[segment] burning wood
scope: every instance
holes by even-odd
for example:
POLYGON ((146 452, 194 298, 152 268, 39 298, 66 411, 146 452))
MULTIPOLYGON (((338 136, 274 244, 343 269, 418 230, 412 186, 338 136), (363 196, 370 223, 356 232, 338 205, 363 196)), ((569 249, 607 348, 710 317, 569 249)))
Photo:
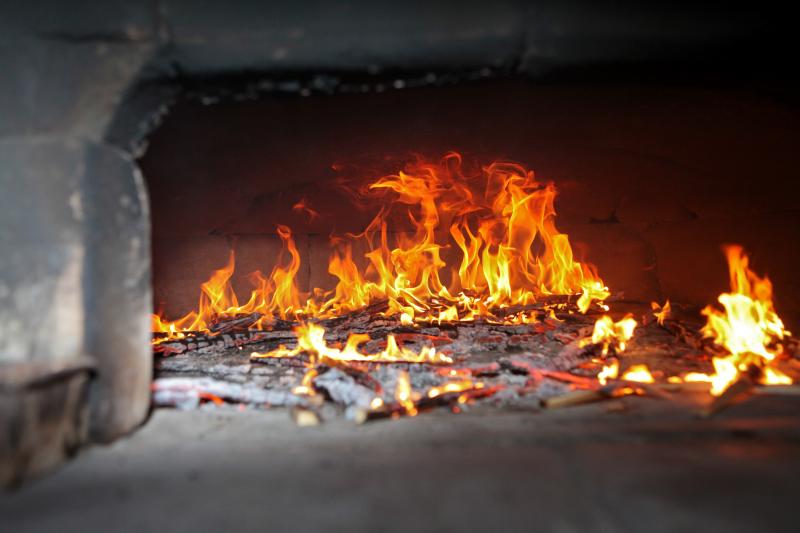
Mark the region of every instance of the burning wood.
POLYGON ((482 383, 469 380, 447 383, 442 386, 430 389, 426 395, 414 395, 410 387, 407 375, 401 374, 396 392, 396 401, 389 403, 381 401, 374 402, 369 409, 361 410, 355 418, 356 422, 361 423, 371 420, 386 418, 397 418, 404 415, 415 416, 421 411, 442 406, 448 406, 453 407, 459 404, 465 404, 477 399, 489 397, 503 389, 499 386, 487 387, 482 383))
POLYGON ((331 361, 366 362, 413 363, 448 364, 454 362, 451 358, 442 354, 438 354, 434 348, 422 348, 419 353, 402 348, 398 345, 393 334, 387 337, 387 347, 379 353, 367 354, 358 351, 357 347, 371 339, 367 334, 351 334, 348 338, 344 349, 330 347, 324 339, 325 329, 314 324, 309 323, 299 325, 295 330, 298 342, 297 348, 289 349, 282 345, 276 349, 265 353, 252 352, 251 359, 295 357, 304 352, 310 355, 314 361, 325 363, 331 361))
POLYGON ((632 317, 627 316, 616 322, 608 316, 603 315, 595 324, 591 339, 582 341, 582 346, 593 344, 602 346, 602 355, 606 356, 612 348, 615 353, 624 351, 626 347, 626 343, 632 338, 637 322, 632 317))
POLYGON ((417 160, 401 172, 374 180, 363 193, 380 206, 377 216, 361 234, 335 238, 328 271, 340 280, 333 291, 312 290, 312 297, 301 295, 294 280, 301 264, 290 228, 279 225, 278 232, 290 261, 275 267, 268 277, 256 272, 250 276, 256 287, 245 304, 240 304, 229 282, 235 268, 235 255, 202 286, 198 309, 173 322, 154 315, 153 330, 176 338, 186 331, 211 331, 216 317, 260 314, 254 324, 264 324, 272 318, 327 318, 362 309, 378 301, 388 302, 387 316, 397 316, 405 324, 468 321, 481 317, 522 324, 531 318, 519 313, 506 314, 501 320, 495 313, 513 306, 527 305, 546 295, 576 295, 578 308, 585 313, 593 301, 603 301, 610 293, 592 266, 574 260, 568 237, 555 229, 555 186, 538 182, 531 171, 512 163, 497 163, 471 171, 462 166, 461 156, 451 152, 439 165, 417 160), (400 236, 392 249, 388 241, 388 224, 394 210, 402 208, 416 229, 412 237, 400 236), (365 245, 370 268, 360 269, 352 256, 353 244, 365 245), (461 250, 461 263, 448 265, 440 256, 440 249, 449 246, 461 250), (447 285, 441 275, 452 272, 447 285), (445 220, 451 221, 448 227, 440 227, 445 220))
MULTIPOLYGON (((333 237, 328 271, 339 280, 334 290, 300 293, 295 282, 301 260, 289 227, 277 227, 285 255, 267 277, 257 271, 250 276, 255 288, 245 303, 240 303, 229 282, 235 270, 235 254, 202 285, 198 309, 173 322, 153 316, 154 352, 174 359, 160 361, 161 369, 192 367, 186 356, 226 354, 252 343, 256 349, 238 365, 255 374, 272 372, 268 366, 305 368, 302 378, 287 374, 293 397, 319 402, 326 398, 348 409, 358 409, 365 419, 415 414, 421 409, 502 394, 519 397, 538 394, 547 407, 574 405, 634 394, 666 398, 668 390, 685 390, 698 383, 716 397, 710 409, 716 412, 758 385, 788 385, 794 381, 779 366, 789 334, 772 306, 772 285, 751 271, 740 247, 727 248, 732 291, 718 297, 722 308, 706 307, 707 324, 700 331, 673 318, 669 299, 662 305, 654 302, 640 325, 630 314, 616 320, 601 312, 609 312, 611 293, 592 266, 575 260, 568 237, 555 229, 554 185, 540 183, 529 170, 512 163, 498 163, 468 171, 458 154, 448 154, 439 165, 417 160, 401 172, 376 179, 360 193, 379 209, 363 233, 333 237), (697 368, 655 369, 639 360, 655 350, 660 335, 669 337, 667 352, 698 363, 697 368), (391 245, 389 224, 398 208, 413 227, 411 234, 401 231, 391 245), (445 247, 460 252, 460 262, 443 258, 445 247), (391 401, 382 397, 388 382, 397 392, 391 401), (367 250, 360 259, 352 255, 356 246, 367 250), (492 383, 471 382, 479 374, 492 383), (487 354, 495 359, 470 362, 487 354), (414 390, 429 390, 422 397, 414 390)), ((180 385, 159 382, 154 394, 162 404, 236 401, 246 393, 208 382, 180 385)), ((314 218, 322 215, 301 200, 294 207, 314 218)), ((227 372, 224 365, 211 365, 213 372, 227 372)))

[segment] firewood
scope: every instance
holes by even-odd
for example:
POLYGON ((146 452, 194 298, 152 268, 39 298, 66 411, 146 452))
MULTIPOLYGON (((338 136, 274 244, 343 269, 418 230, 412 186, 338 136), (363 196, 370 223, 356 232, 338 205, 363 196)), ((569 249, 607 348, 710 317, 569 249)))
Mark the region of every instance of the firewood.
POLYGON ((599 389, 593 390, 582 390, 572 391, 568 393, 550 398, 545 399, 541 401, 541 406, 550 409, 557 408, 568 407, 605 400, 611 398, 605 392, 599 389))
POLYGON ((246 331, 263 316, 258 312, 244 315, 237 315, 230 317, 217 317, 209 326, 209 330, 213 333, 225 333, 233 331, 246 331))
POLYGON ((184 337, 161 342, 153 345, 153 353, 163 356, 168 356, 188 352, 208 353, 224 350, 228 348, 244 346, 250 344, 273 340, 278 341, 295 339, 295 334, 290 331, 272 331, 249 330, 225 333, 211 334, 188 332, 184 333, 184 337))

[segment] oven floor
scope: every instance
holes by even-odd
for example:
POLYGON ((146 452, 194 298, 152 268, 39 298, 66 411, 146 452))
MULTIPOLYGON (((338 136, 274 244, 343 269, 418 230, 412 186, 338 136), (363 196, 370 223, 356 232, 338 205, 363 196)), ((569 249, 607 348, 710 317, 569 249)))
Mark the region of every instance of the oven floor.
POLYGON ((357 426, 339 419, 311 429, 294 426, 284 409, 262 412, 157 410, 145 426, 129 438, 109 446, 90 449, 54 475, 0 499, 0 514, 4 531, 222 531, 413 530, 686 531, 796 531, 795 504, 800 457, 800 398, 763 396, 731 408, 709 420, 697 419, 686 409, 664 401, 629 397, 618 402, 535 413, 475 410, 459 415, 435 412, 395 421, 383 421, 357 426))

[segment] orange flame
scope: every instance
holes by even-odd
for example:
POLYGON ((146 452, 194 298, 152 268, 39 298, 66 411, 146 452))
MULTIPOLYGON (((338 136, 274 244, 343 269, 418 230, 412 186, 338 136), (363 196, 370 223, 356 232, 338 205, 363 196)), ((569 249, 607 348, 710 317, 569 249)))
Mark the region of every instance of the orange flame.
MULTIPOLYGON (((172 339, 187 331, 206 331, 216 317, 258 312, 265 316, 259 325, 277 315, 282 319, 325 318, 360 309, 376 301, 389 301, 388 315, 398 315, 403 323, 473 320, 478 316, 498 321, 491 310, 514 305, 528 305, 543 295, 580 295, 576 305, 585 313, 593 301, 603 301, 610 293, 592 266, 576 261, 568 237, 555 228, 555 186, 538 182, 532 172, 514 163, 497 162, 472 173, 464 171, 460 154, 449 153, 439 164, 415 161, 403 171, 375 180, 364 193, 381 206, 377 215, 362 233, 335 239, 328 271, 339 280, 333 292, 314 290, 313 295, 327 294, 322 300, 301 297, 295 279, 300 267, 300 257, 288 227, 278 226, 278 234, 290 256, 289 265, 276 265, 268 279, 256 271, 250 278, 256 286, 246 304, 240 306, 229 282, 234 270, 234 256, 203 285, 198 309, 171 323, 154 315, 153 329, 172 339), (400 208, 414 230, 409 234, 398 232, 390 246, 389 219, 400 208), (356 243, 365 248, 366 269, 358 268, 352 253, 356 243), (441 253, 446 249, 460 250, 461 260, 449 265, 441 253)), ((508 321, 533 322, 536 318, 519 312, 508 321)), ((295 210, 308 212, 309 206, 303 199, 294 206, 295 210)))
POLYGON ((760 381, 764 384, 790 384, 792 380, 771 364, 782 350, 781 340, 790 334, 775 311, 772 302, 772 285, 768 278, 761 278, 749 268, 749 261, 741 246, 727 246, 725 250, 729 267, 731 292, 721 294, 718 299, 723 310, 709 306, 702 310, 708 321, 703 330, 704 335, 713 339, 714 343, 724 348, 731 355, 713 358, 715 373, 710 376, 712 395, 720 395, 745 372, 755 369, 760 373, 760 381))
POLYGON ((606 385, 609 379, 615 379, 618 377, 619 369, 619 362, 615 359, 609 363, 603 366, 601 370, 597 375, 597 379, 600 385, 606 385))
POLYGON ((655 301, 651 302, 651 308, 653 312, 653 316, 657 319, 657 323, 660 325, 664 325, 665 321, 669 316, 671 312, 671 305, 669 300, 667 299, 664 305, 662 306, 655 301))
POLYGON ((638 365, 632 365, 622 376, 623 381, 624 380, 645 383, 654 383, 655 380, 646 364, 640 364, 638 365))
POLYGON ((621 352, 625 350, 627 341, 631 339, 637 324, 636 320, 629 315, 616 322, 608 315, 604 315, 596 321, 591 339, 584 340, 580 345, 585 346, 591 344, 602 345, 602 355, 604 356, 608 354, 610 348, 613 347, 617 352, 621 352))
POLYGON ((415 403, 413 390, 411 386, 409 376, 406 371, 402 371, 398 374, 395 395, 395 399, 404 409, 408 416, 415 416, 419 413, 415 403))
POLYGON ((453 362, 452 358, 438 352, 432 347, 423 347, 419 353, 399 346, 393 334, 388 336, 386 348, 382 351, 374 354, 365 354, 358 351, 357 347, 371 338, 366 334, 350 334, 344 348, 340 349, 328 346, 324 338, 325 328, 311 323, 298 325, 294 330, 298 340, 297 348, 289 349, 282 345, 272 351, 263 353, 253 352, 250 356, 255 359, 264 358, 285 358, 295 357, 302 353, 307 353, 314 363, 355 362, 397 363, 399 362, 412 363, 449 364, 453 362))
POLYGON ((460 392, 472 389, 482 389, 485 385, 480 382, 475 382, 470 379, 462 379, 464 380, 452 381, 430 388, 427 394, 429 398, 434 398, 449 393, 460 392))

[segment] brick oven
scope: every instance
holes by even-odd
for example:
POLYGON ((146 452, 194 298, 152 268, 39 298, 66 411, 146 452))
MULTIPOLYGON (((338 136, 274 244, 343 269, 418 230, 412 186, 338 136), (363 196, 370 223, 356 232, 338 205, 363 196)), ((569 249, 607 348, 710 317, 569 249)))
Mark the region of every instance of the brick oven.
POLYGON ((791 333, 800 323, 799 248, 794 246, 798 121, 781 14, 745 6, 599 5, 579 2, 339 2, 217 4, 161 0, 144 2, 42 2, 2 8, 0 47, 0 191, 0 483, 13 487, 52 471, 80 451, 134 434, 154 411, 177 407, 187 418, 246 410, 249 416, 286 410, 297 427, 349 424, 350 438, 372 421, 467 412, 481 421, 604 402, 623 417, 637 396, 682 409, 639 413, 609 425, 622 433, 629 422, 680 439, 706 430, 725 443, 727 432, 770 428, 772 439, 797 437, 787 426, 800 374, 800 348, 791 333), (708 418, 751 397, 774 403, 745 421, 717 422, 708 418))

